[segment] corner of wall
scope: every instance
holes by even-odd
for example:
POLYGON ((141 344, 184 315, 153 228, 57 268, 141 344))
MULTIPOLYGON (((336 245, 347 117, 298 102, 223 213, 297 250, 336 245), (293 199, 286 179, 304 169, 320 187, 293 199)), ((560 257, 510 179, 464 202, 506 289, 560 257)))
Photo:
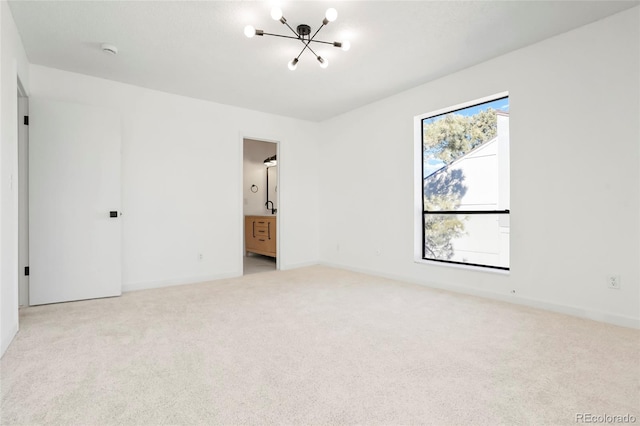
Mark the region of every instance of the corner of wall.
POLYGON ((3 333, 0 344, 0 358, 4 355, 16 335, 18 331, 18 325, 16 322, 15 325, 10 329, 8 333, 3 333))

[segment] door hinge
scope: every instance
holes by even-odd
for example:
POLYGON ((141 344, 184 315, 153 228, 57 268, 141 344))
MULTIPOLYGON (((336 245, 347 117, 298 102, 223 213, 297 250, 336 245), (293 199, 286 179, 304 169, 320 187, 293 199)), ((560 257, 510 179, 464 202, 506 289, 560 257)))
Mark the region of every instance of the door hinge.
POLYGON ((29 123, 29 116, 24 116, 24 125, 27 125, 28 127, 29 123))
POLYGON ((30 274, 30 270, 29 266, 26 266, 24 269, 24 274, 25 276, 29 276, 30 274))

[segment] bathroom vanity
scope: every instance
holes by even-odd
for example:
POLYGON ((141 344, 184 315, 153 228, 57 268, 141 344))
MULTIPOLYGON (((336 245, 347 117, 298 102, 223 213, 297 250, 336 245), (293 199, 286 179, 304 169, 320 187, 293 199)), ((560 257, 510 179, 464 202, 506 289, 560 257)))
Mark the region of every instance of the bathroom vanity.
POLYGON ((277 246, 276 241, 276 216, 245 216, 245 250, 247 254, 251 252, 267 256, 276 257, 276 250, 277 246))

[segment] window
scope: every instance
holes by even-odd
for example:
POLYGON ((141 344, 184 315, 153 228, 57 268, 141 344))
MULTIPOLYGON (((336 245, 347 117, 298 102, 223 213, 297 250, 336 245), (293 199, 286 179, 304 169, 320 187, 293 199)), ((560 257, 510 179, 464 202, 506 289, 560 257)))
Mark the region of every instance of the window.
POLYGON ((416 117, 416 143, 420 158, 418 183, 420 210, 416 223, 420 230, 419 254, 423 260, 509 270, 509 228, 510 206, 509 149, 509 99, 507 93, 416 117))

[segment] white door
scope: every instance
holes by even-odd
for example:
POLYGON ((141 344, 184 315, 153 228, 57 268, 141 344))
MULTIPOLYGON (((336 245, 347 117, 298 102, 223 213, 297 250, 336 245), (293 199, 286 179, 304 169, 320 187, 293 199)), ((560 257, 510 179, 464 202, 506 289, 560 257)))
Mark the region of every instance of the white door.
POLYGON ((121 135, 119 115, 111 111, 89 106, 30 98, 29 111, 29 256, 30 275, 29 304, 34 305, 121 295, 121 220, 119 216, 121 200, 121 135))

